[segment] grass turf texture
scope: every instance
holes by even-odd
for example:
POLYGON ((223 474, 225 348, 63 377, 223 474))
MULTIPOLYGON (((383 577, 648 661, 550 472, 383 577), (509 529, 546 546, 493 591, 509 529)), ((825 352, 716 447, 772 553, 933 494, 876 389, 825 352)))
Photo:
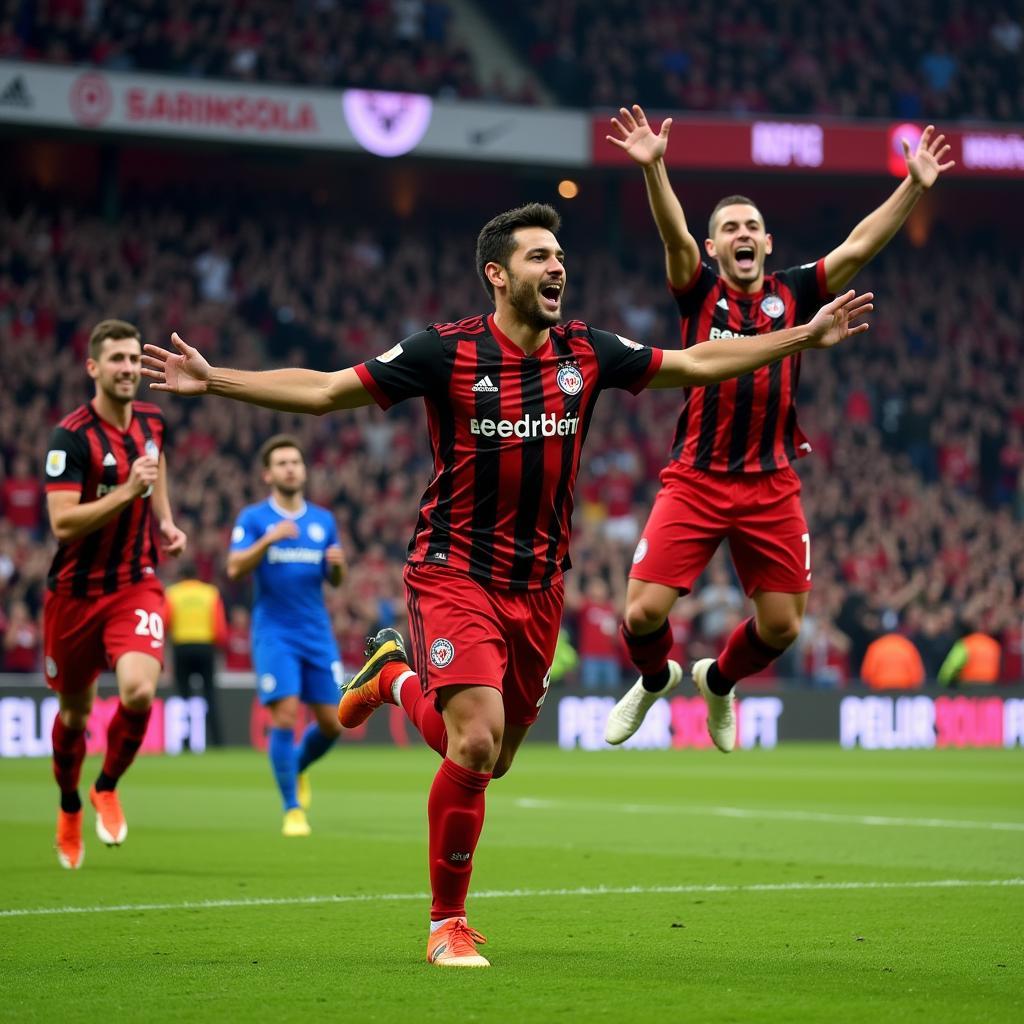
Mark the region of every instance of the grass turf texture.
MULTIPOLYGON (((265 759, 252 751, 139 760, 120 787, 131 832, 123 848, 107 850, 95 837, 92 808, 86 807, 86 859, 80 872, 62 871, 51 848, 57 798, 47 761, 0 761, 0 1021, 196 1020, 511 1021, 1003 1021, 1024 1019, 1024 888, 1018 885, 906 886, 953 879, 976 884, 1024 876, 1024 774, 1020 751, 845 752, 811 745, 722 756, 712 751, 569 753, 527 744, 510 774, 488 790, 488 817, 473 880, 469 922, 489 936, 490 971, 442 971, 424 963, 427 909, 425 798, 436 761, 429 751, 340 748, 314 767, 313 837, 287 840, 279 835, 281 817, 265 759), (66 908, 164 904, 167 908, 70 914, 66 908), (55 914, 11 915, 13 909, 58 908, 55 914), (833 888, 841 883, 896 884, 889 888, 833 888), (689 891, 582 892, 636 887, 689 891), (263 899, 297 902, 200 906, 263 899)), ((90 757, 83 778, 86 786, 99 767, 90 757)))

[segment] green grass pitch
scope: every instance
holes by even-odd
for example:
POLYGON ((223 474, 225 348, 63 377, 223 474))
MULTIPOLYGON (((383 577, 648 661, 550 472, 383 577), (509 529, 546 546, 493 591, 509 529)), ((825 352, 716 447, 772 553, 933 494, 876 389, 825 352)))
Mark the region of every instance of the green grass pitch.
MULTIPOLYGON (((423 963, 427 916, 425 799, 436 759, 428 750, 339 748, 314 768, 313 837, 285 841, 267 763, 254 751, 139 760, 121 785, 131 832, 123 848, 107 849, 94 837, 92 808, 86 807, 86 860, 80 872, 62 871, 51 848, 56 797, 48 761, 0 761, 0 1021, 418 1021, 993 1022, 1024 1020, 1024 764, 1021 751, 844 752, 814 745, 735 753, 612 751, 590 754, 526 745, 509 776, 492 784, 469 910, 471 923, 489 937, 490 971, 443 971, 423 963)), ((99 764, 91 757, 83 778, 90 781, 99 764)))

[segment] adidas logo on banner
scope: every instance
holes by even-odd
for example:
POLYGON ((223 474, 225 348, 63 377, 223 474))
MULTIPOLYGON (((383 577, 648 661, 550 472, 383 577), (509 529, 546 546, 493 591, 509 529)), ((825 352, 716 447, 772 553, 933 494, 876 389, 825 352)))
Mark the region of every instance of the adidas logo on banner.
POLYGON ((727 300, 723 297, 715 304, 719 308, 728 311, 729 307, 727 300))
POLYGON ((23 77, 19 75, 11 80, 0 92, 0 106, 6 106, 28 108, 32 108, 32 100, 23 77))
POLYGON ((472 391, 479 393, 497 393, 499 389, 493 383, 489 375, 485 375, 472 386, 472 391))
POLYGON ((117 466, 117 460, 112 452, 107 452, 103 459, 102 464, 105 467, 117 466))

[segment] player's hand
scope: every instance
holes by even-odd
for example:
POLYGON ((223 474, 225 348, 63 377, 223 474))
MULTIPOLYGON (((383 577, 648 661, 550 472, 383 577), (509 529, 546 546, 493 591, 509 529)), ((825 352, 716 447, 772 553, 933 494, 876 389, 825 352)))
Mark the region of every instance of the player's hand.
POLYGON ((945 143, 945 135, 932 136, 935 130, 934 125, 928 125, 922 134, 915 152, 911 154, 910 146, 905 138, 900 138, 908 169, 908 173, 913 182, 926 189, 932 186, 940 174, 955 166, 955 160, 942 161, 950 150, 950 145, 945 143))
POLYGON ((624 107, 620 109, 620 118, 612 117, 610 121, 617 134, 605 135, 608 141, 624 151, 636 162, 642 166, 649 166, 664 156, 673 119, 667 118, 663 121, 660 132, 656 135, 648 123, 643 109, 635 103, 631 111, 624 107))
POLYGON ((286 539, 297 539, 300 535, 300 531, 296 523, 290 519, 283 519, 275 523, 265 535, 271 543, 286 539))
POLYGON ((873 310, 873 293, 858 295, 852 288, 822 307, 807 326, 811 332, 807 347, 820 349, 833 347, 848 337, 865 332, 869 327, 868 322, 857 322, 873 310))
POLYGON ((136 459, 131 466, 127 482, 127 486, 133 491, 136 497, 145 497, 157 480, 159 467, 158 459, 153 456, 145 455, 136 459))
POLYGON ((198 350, 184 342, 175 331, 170 337, 176 352, 146 343, 143 350, 141 373, 150 379, 150 387, 154 390, 170 392, 186 396, 202 394, 207 390, 211 366, 198 350))
POLYGON ((325 560, 328 565, 332 567, 344 567, 345 563, 345 559, 343 549, 337 545, 331 545, 325 551, 325 560))
POLYGON ((162 550, 166 555, 174 557, 180 556, 185 550, 187 543, 187 535, 171 521, 162 521, 159 525, 159 530, 162 542, 162 550))

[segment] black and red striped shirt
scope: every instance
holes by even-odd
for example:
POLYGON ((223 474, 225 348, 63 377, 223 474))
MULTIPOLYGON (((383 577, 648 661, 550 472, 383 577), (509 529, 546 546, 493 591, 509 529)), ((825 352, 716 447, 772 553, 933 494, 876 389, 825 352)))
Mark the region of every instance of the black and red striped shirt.
MULTIPOLYGON (((682 465, 708 471, 729 472, 758 472, 779 469, 810 452, 810 445, 798 426, 795 403, 800 373, 800 354, 795 354, 744 376, 717 384, 684 389, 684 400, 673 443, 672 459, 682 465)), ((731 289, 712 267, 702 262, 687 288, 674 292, 681 316, 682 342, 684 349, 703 341, 763 334, 806 323, 829 297, 823 260, 765 275, 762 291, 749 295, 731 289)))
MULTIPOLYGON (((57 424, 51 437, 44 470, 46 492, 65 490, 79 492, 79 503, 93 502, 127 481, 132 463, 144 454, 158 456, 165 448, 166 425, 159 406, 137 401, 132 403, 132 418, 125 432, 100 417, 91 402, 76 409, 57 424)), ((48 587, 55 592, 83 598, 108 594, 153 574, 159 558, 151 518, 149 493, 139 498, 101 528, 74 540, 60 543, 48 575, 48 587)))
POLYGON ((660 368, 663 353, 575 321, 555 327, 540 350, 528 356, 498 329, 492 316, 480 315, 452 324, 438 324, 412 336, 379 357, 355 368, 363 384, 383 409, 409 397, 424 397, 435 470, 422 499, 417 525, 409 549, 409 562, 446 565, 466 572, 482 582, 504 589, 521 590, 549 588, 569 565, 568 548, 574 489, 582 447, 599 393, 609 387, 639 393, 660 368))

